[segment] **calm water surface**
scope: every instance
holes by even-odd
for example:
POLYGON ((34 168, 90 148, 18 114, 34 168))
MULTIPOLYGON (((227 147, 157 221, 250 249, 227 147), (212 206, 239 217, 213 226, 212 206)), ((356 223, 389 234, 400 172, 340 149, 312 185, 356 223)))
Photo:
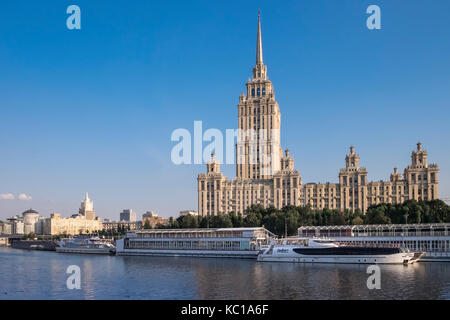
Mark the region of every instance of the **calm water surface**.
POLYGON ((369 290, 366 285, 368 274, 365 265, 265 263, 250 260, 206 258, 168 257, 138 257, 63 254, 51 252, 28 251, 2 247, 0 251, 0 299, 450 299, 450 263, 441 262, 419 263, 407 266, 399 265, 381 265, 381 290, 369 290), (69 265, 78 265, 81 269, 81 290, 69 290, 66 286, 67 277, 66 270, 69 265))

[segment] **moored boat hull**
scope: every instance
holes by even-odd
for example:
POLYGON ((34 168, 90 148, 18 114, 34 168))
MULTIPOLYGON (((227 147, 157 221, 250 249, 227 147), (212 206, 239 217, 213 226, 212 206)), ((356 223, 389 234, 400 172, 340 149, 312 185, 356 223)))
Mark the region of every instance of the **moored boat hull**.
POLYGON ((376 256, 378 257, 370 256, 359 255, 351 256, 315 256, 299 255, 295 256, 291 255, 281 256, 259 254, 258 261, 267 262, 283 262, 306 263, 330 263, 353 264, 408 264, 413 262, 414 253, 408 253, 407 254, 401 253, 383 256, 376 256))
POLYGON ((155 256, 178 257, 189 257, 224 258, 231 258, 252 259, 256 259, 259 251, 232 251, 210 250, 166 250, 162 249, 158 250, 140 249, 127 249, 123 250, 119 249, 116 254, 126 256, 155 256))
POLYGON ((83 248, 77 247, 79 248, 72 247, 74 248, 66 247, 56 247, 56 252, 61 253, 65 253, 86 254, 104 254, 108 255, 113 254, 115 253, 114 249, 108 248, 83 248))

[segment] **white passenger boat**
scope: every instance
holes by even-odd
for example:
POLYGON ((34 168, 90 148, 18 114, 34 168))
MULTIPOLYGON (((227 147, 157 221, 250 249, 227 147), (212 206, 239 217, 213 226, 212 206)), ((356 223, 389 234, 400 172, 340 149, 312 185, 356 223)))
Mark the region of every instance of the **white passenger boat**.
POLYGON ((298 228, 298 237, 303 238, 332 238, 342 245, 375 246, 389 246, 394 245, 408 248, 412 251, 424 253, 420 261, 429 261, 450 262, 450 223, 425 223, 423 224, 392 224, 370 225, 350 225, 328 226, 302 226, 298 228))
POLYGON ((125 237, 116 241, 117 255, 172 256, 207 257, 232 258, 241 258, 256 259, 258 254, 263 246, 269 244, 271 239, 274 235, 267 230, 261 227, 250 228, 208 228, 186 229, 158 229, 136 230, 128 232, 125 237))
POLYGON ((108 242, 97 237, 81 237, 76 237, 62 240, 58 242, 58 247, 56 247, 56 251, 62 253, 92 254, 115 254, 115 246, 108 242))
POLYGON ((423 253, 415 253, 406 248, 396 247, 389 247, 349 246, 339 245, 335 240, 331 239, 297 238, 292 238, 288 239, 274 239, 268 248, 262 250, 258 256, 258 261, 312 263, 335 263, 358 264, 407 264, 412 263, 419 259, 423 253))

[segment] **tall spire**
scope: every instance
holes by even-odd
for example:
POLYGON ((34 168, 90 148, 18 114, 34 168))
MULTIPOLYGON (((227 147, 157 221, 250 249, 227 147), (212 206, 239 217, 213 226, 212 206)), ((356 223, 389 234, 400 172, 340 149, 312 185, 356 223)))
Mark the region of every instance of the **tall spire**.
POLYGON ((256 64, 263 64, 263 59, 262 44, 261 31, 260 16, 260 12, 258 8, 258 21, 257 40, 257 45, 256 60, 256 64))

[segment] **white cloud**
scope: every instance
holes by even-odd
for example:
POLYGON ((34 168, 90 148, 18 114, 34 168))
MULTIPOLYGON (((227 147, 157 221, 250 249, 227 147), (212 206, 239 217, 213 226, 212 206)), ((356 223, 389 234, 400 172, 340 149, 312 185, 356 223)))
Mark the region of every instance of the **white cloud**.
POLYGON ((17 198, 20 200, 23 200, 28 201, 32 199, 32 197, 26 194, 22 193, 20 194, 19 194, 17 198))
POLYGON ((5 194, 0 194, 0 199, 5 200, 12 200, 16 197, 11 193, 7 193, 5 194))

